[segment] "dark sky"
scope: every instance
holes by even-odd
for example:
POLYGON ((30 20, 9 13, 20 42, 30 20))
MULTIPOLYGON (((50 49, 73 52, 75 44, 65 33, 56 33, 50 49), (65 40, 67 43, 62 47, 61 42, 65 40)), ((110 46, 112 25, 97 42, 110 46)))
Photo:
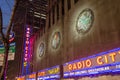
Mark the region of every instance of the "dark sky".
POLYGON ((11 15, 13 8, 14 4, 14 0, 0 0, 0 6, 2 10, 3 15, 2 13, 3 17, 3 27, 7 27, 9 23, 10 17, 11 19, 11 15))

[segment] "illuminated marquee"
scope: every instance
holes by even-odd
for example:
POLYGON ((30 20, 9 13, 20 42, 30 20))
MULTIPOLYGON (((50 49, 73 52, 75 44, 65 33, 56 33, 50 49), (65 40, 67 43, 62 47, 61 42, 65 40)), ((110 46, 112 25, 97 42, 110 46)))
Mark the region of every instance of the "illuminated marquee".
POLYGON ((40 71, 42 72, 38 72, 38 76, 41 77, 45 76, 46 75, 45 71, 40 71))
POLYGON ((23 77, 18 77, 17 80, 25 80, 25 76, 21 76, 23 77))
POLYGON ((64 77, 68 77, 79 76, 88 76, 94 74, 102 74, 110 72, 109 73, 117 72, 115 73, 120 72, 120 48, 118 48, 105 52, 103 52, 99 54, 87 57, 88 58, 82 58, 84 59, 77 60, 70 62, 66 63, 63 65, 64 73, 64 77))
POLYGON ((60 66, 57 66, 43 70, 39 71, 38 74, 38 80, 44 80, 51 79, 55 79, 60 78, 60 66))
POLYGON ((36 80, 36 73, 31 73, 33 74, 28 75, 26 80, 36 80))

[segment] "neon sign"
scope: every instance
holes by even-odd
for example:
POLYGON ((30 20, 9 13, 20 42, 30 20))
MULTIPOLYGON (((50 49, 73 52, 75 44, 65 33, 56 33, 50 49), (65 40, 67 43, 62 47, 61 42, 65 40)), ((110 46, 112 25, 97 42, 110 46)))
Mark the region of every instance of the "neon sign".
POLYGON ((21 76, 23 77, 18 77, 17 80, 25 80, 25 76, 21 76))
POLYGON ((25 29, 25 33, 24 44, 24 55, 23 62, 22 71, 22 75, 27 74, 31 73, 30 72, 30 61, 31 57, 30 52, 30 44, 31 30, 31 26, 30 25, 26 25, 25 29))
POLYGON ((29 52, 29 47, 30 41, 29 43, 30 37, 30 27, 27 27, 26 30, 26 35, 25 48, 24 61, 24 66, 26 66, 28 61, 29 55, 28 56, 29 52))
POLYGON ((40 77, 45 76, 45 71, 40 71, 42 72, 38 72, 38 76, 40 77))
POLYGON ((89 76, 93 74, 93 75, 97 74, 112 73, 116 72, 116 73, 120 72, 120 48, 117 48, 106 52, 104 52, 91 56, 90 56, 86 58, 84 58, 70 62, 66 63, 63 65, 64 72, 63 76, 64 74, 64 78, 78 76, 89 76))
POLYGON ((55 79, 60 78, 60 66, 57 66, 43 70, 39 71, 38 74, 38 80, 42 80, 55 79))
POLYGON ((26 80, 36 80, 36 73, 31 73, 33 74, 28 75, 26 80))
POLYGON ((56 74, 60 72, 59 69, 59 67, 58 67, 48 70, 48 74, 56 74))

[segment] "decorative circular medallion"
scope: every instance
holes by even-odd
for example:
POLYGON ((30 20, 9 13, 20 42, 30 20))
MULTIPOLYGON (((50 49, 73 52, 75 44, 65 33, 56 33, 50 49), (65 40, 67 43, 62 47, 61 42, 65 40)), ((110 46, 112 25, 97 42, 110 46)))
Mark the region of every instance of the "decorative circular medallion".
POLYGON ((44 53, 45 47, 44 43, 40 43, 38 50, 39 57, 42 57, 44 53))
POLYGON ((79 34, 80 33, 86 33, 91 27, 92 26, 94 17, 93 12, 91 9, 84 9, 79 15, 77 21, 76 28, 79 34))
POLYGON ((54 49, 57 49, 60 44, 60 38, 61 40, 60 32, 55 32, 53 36, 52 37, 51 44, 54 49))

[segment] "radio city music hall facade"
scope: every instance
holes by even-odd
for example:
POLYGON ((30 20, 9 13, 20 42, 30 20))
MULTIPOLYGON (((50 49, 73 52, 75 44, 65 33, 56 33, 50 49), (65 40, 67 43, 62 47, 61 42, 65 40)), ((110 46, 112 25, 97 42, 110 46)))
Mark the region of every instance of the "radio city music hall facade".
POLYGON ((110 0, 58 0, 49 0, 48 7, 47 18, 46 22, 45 33, 41 36, 37 36, 37 37, 34 43, 33 52, 33 62, 32 60, 33 68, 33 72, 36 72, 37 80, 43 80, 41 79, 50 80, 54 79, 57 80, 88 80, 86 79, 93 80, 119 80, 120 76, 120 45, 120 18, 119 13, 120 15, 120 9, 119 0, 114 0, 116 1, 110 0))

